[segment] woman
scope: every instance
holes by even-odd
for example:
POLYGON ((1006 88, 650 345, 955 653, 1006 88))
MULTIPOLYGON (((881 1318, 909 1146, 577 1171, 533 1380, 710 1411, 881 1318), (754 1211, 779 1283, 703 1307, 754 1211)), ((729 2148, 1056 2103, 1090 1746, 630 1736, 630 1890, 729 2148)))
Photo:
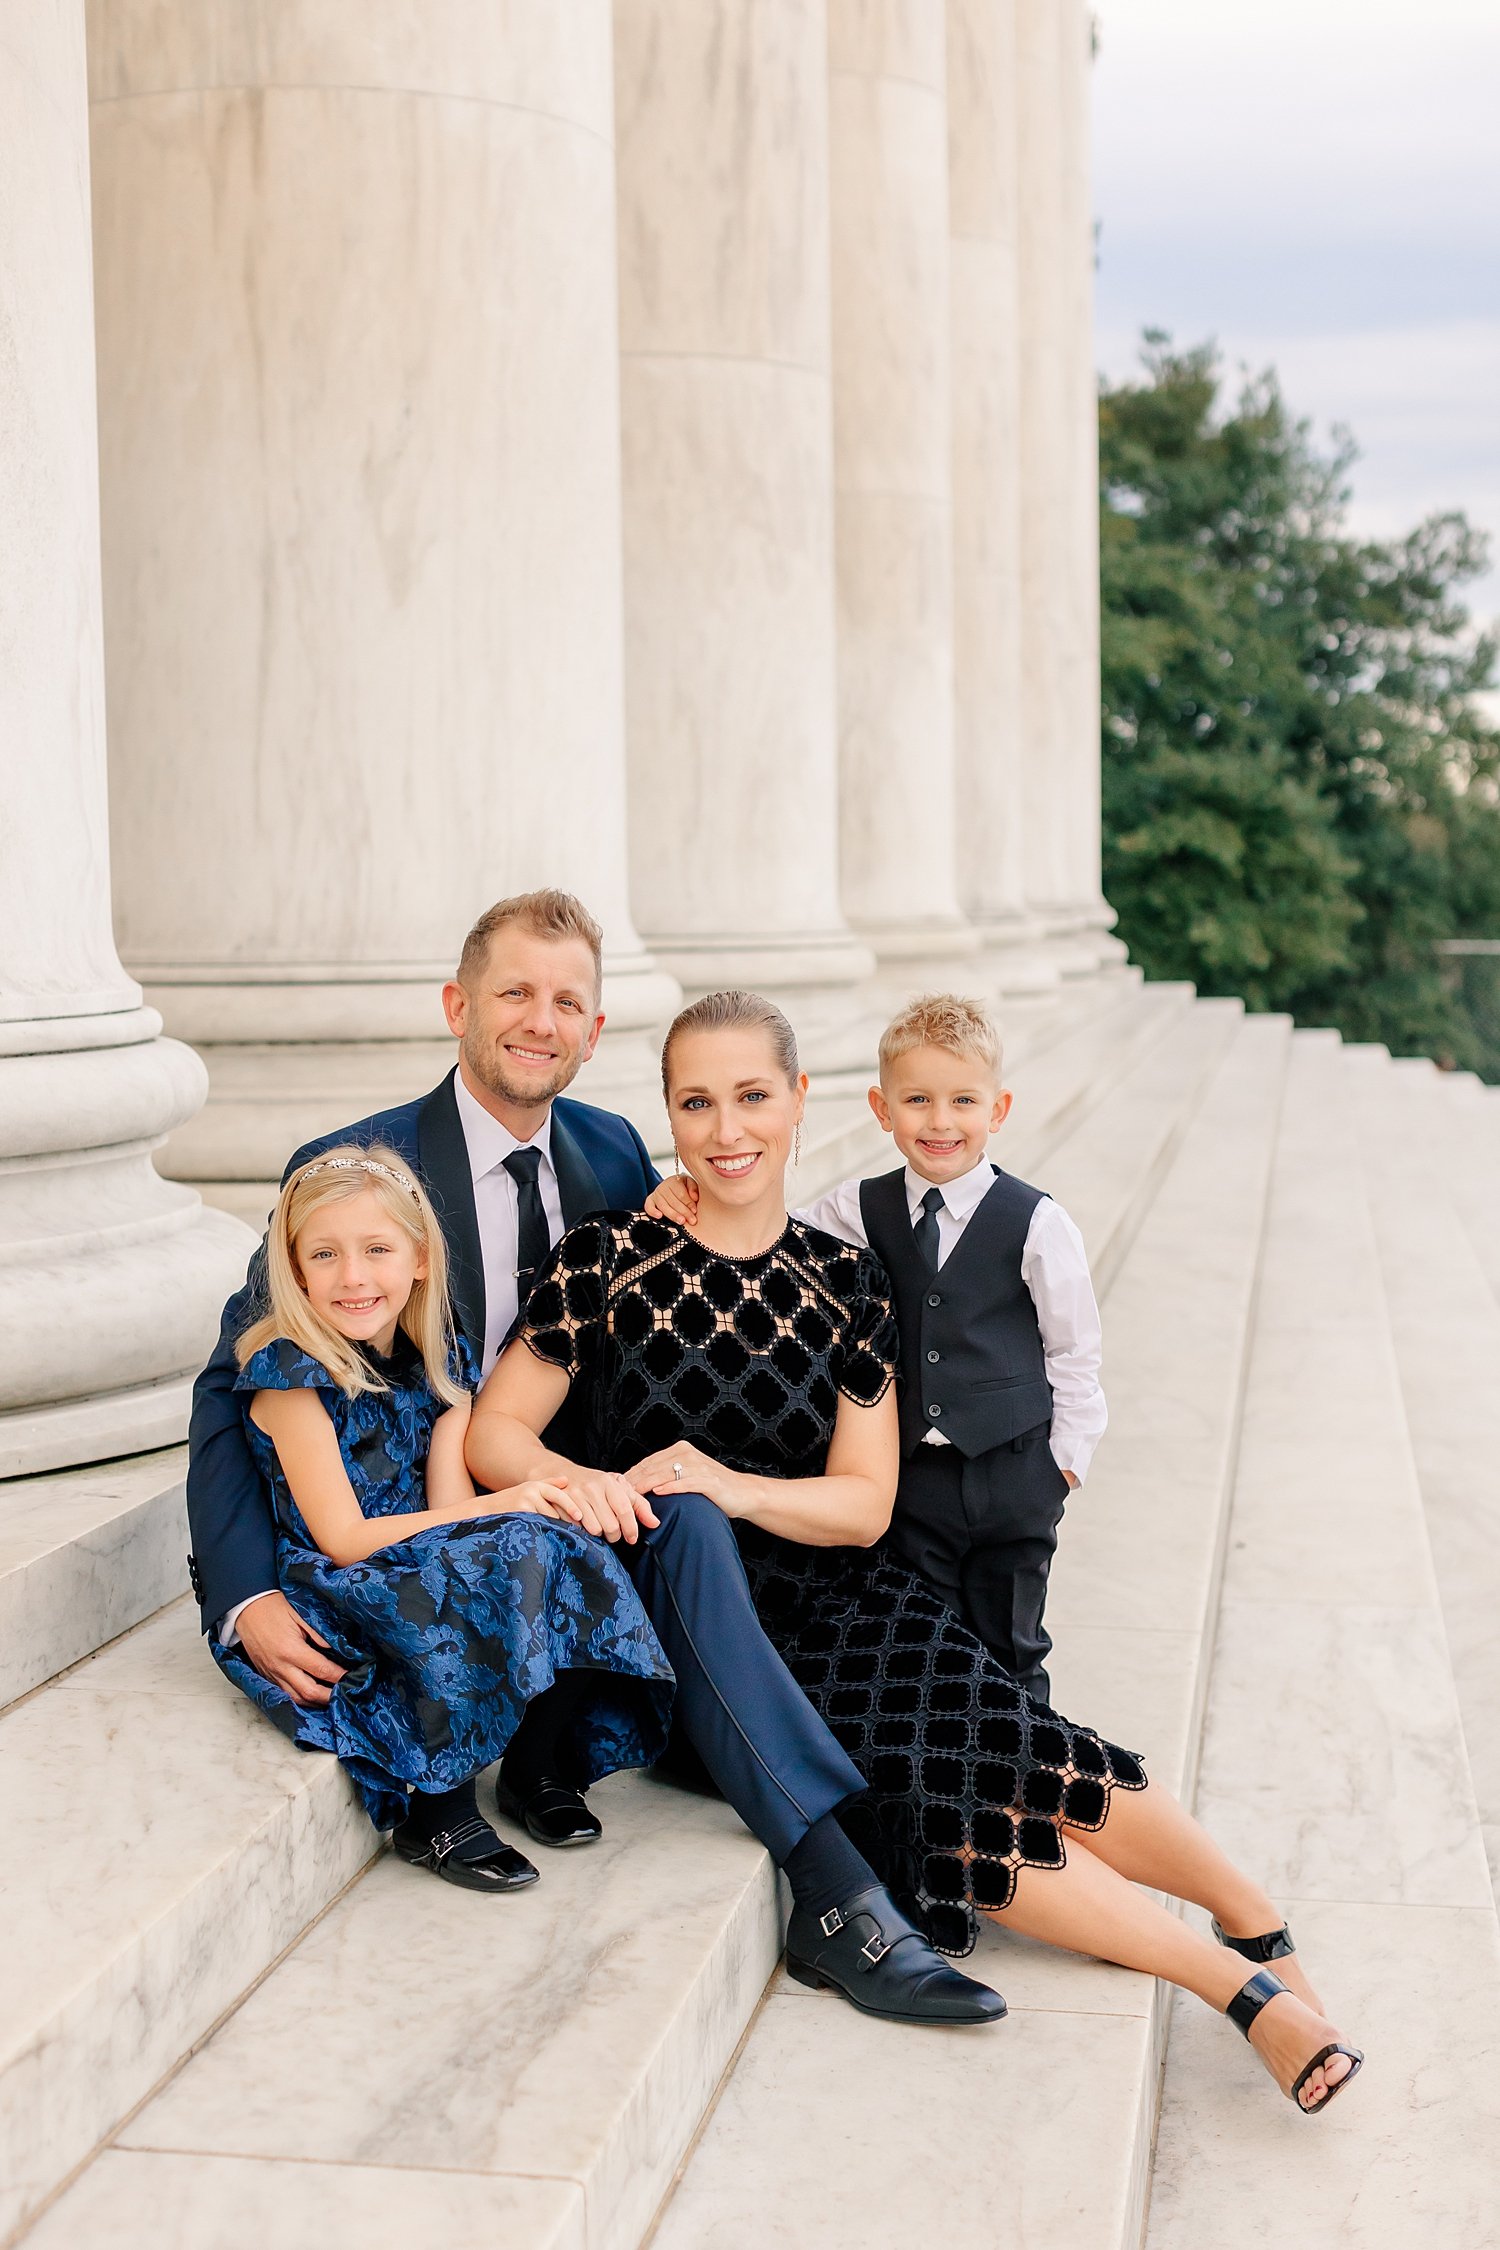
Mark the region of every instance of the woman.
MULTIPOLYGON (((952 1953, 971 1949, 978 1911, 1030 1936, 1169 1978, 1233 2017, 1282 2089, 1305 2114, 1322 2109, 1361 2063, 1325 2019, 1266 1893, 1239 1872, 1133 1756, 1033 1701, 917 1577, 868 1554, 888 1526, 896 1481, 895 1331, 881 1269, 868 1255, 787 1217, 783 1179, 807 1093, 790 1028, 776 1008, 752 993, 714 994, 679 1014, 663 1048, 663 1083, 678 1158, 700 1191, 694 1233, 638 1214, 602 1214, 564 1236, 528 1305, 526 1320, 477 1401, 466 1457, 481 1483, 581 1477, 539 1439, 576 1380, 587 1382, 593 1461, 610 1471, 630 1504, 688 1487, 734 1521, 763 1625, 869 1785, 844 1825, 893 1888, 913 1899, 934 1940, 952 1953), (1196 1902, 1214 1914, 1221 1943, 1209 1943, 1146 1894, 1150 1888, 1196 1902), (1285 1974, 1245 1976, 1245 1961, 1278 1960, 1285 1974)), ((585 1529, 615 1534, 615 1520, 570 1492, 562 1505, 585 1529)), ((817 1962, 792 1955, 788 1967, 813 1982, 817 1962)))

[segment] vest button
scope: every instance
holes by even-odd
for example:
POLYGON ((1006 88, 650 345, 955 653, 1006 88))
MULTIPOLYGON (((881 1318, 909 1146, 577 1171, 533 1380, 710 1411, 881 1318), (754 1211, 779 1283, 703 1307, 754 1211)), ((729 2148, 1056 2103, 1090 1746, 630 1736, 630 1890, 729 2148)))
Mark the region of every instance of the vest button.
POLYGON ((929 1363, 935 1364, 939 1362, 940 1354, 936 1349, 927 1351, 926 1357, 929 1363))
POLYGON ((941 1415, 942 1409, 941 1405, 934 1403, 927 1408, 928 1417, 935 1419, 941 1415))
POLYGON ((937 1307, 941 1305, 942 1300, 940 1295, 936 1293, 932 1293, 927 1297, 927 1302, 930 1307, 937 1307))

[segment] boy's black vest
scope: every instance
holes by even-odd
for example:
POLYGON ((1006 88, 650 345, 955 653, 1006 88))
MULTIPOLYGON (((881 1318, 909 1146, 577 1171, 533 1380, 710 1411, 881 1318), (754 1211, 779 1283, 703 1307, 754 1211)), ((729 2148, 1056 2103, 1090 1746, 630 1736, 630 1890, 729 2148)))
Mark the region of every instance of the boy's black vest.
POLYGON ((1000 1171, 938 1272, 932 1273, 915 1241, 904 1167, 861 1183, 860 1201, 867 1239, 892 1281, 901 1352, 900 1430, 902 1454, 910 1454, 931 1428, 969 1457, 980 1455, 1051 1419, 1052 1397, 1034 1303, 1021 1277, 1022 1258, 1031 1218, 1044 1193, 1000 1171))

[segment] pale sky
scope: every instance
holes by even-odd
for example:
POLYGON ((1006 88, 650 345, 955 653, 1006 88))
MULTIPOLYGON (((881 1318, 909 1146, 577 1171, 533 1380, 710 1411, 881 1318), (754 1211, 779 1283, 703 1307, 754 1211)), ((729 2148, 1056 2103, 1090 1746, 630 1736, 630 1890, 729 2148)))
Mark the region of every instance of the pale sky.
POLYGON ((1371 534, 1401 531, 1435 508, 1461 507, 1492 536, 1492 573, 1471 595, 1477 615, 1500 616, 1500 0, 1096 0, 1100 45, 1095 77, 1095 208, 1101 224, 1097 311, 1099 365, 1113 378, 1131 371, 1142 326, 1166 327, 1182 345, 1217 337, 1229 367, 1276 365, 1291 406, 1318 424, 1346 423, 1359 445, 1352 523, 1371 534))

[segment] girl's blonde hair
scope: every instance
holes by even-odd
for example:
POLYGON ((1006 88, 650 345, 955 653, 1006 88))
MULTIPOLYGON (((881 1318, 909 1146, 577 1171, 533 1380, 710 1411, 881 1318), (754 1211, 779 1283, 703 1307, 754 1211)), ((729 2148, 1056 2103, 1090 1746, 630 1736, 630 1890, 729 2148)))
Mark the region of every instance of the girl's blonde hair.
POLYGON ((373 1191, 389 1218, 427 1258, 427 1276, 415 1282, 397 1323, 417 1347, 433 1392, 447 1404, 458 1404, 468 1395, 449 1372, 454 1339, 447 1289, 447 1253, 443 1235, 427 1196, 393 1149, 378 1144, 367 1148, 351 1145, 330 1148, 300 1167, 285 1183, 269 1221, 265 1247, 269 1309, 242 1334, 235 1349, 242 1368, 262 1346, 284 1337, 321 1362, 347 1396, 384 1390, 388 1387, 356 1343, 341 1335, 313 1306, 300 1279, 295 1256, 295 1242, 318 1211, 373 1191))

